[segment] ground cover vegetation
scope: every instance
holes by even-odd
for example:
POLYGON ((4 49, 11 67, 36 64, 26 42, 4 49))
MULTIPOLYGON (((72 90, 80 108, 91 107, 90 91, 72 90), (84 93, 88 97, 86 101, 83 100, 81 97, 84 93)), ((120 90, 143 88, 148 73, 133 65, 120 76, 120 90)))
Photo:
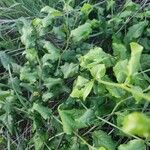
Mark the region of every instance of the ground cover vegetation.
POLYGON ((150 2, 147 0, 135 1, 127 0, 123 1, 107 0, 52 0, 1 0, 0 3, 0 149, 15 150, 31 150, 29 149, 41 150, 143 150, 150 149, 150 109, 149 105, 150 99, 150 2))

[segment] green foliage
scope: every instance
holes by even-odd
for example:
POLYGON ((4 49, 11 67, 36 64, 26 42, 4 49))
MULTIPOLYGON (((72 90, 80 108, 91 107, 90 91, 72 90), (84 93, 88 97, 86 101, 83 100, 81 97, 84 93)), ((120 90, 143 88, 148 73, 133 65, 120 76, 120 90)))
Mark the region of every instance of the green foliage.
POLYGON ((42 0, 33 1, 25 0, 1 0, 0 15, 0 81, 0 129, 3 140, 4 149, 27 149, 44 150, 48 149, 53 150, 116 150, 132 150, 136 149, 145 150, 146 146, 150 145, 150 118, 149 113, 150 91, 150 60, 150 49, 149 40, 150 34, 149 17, 150 7, 145 3, 138 4, 130 0, 124 3, 112 0, 105 1, 91 0, 87 1, 73 0, 48 1, 42 0))
POLYGON ((106 149, 111 150, 115 150, 116 148, 115 144, 109 135, 103 131, 100 130, 98 131, 93 132, 92 138, 93 136, 93 142, 95 143, 93 143, 95 147, 104 147, 106 149))
POLYGON ((150 121, 150 118, 143 114, 138 112, 133 112, 135 113, 132 113, 125 117, 123 123, 123 128, 124 132, 131 134, 140 136, 141 137, 145 137, 145 138, 149 137, 150 133, 150 129, 149 125, 150 121))
POLYGON ((127 144, 123 144, 118 147, 118 150, 146 150, 146 146, 143 141, 139 140, 133 140, 129 141, 127 144))

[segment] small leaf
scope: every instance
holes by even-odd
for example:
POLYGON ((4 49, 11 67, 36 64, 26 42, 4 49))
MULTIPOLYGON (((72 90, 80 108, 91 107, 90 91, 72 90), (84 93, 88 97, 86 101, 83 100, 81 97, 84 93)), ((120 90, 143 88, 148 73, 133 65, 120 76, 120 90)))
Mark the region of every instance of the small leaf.
POLYGON ((130 42, 131 50, 131 57, 128 63, 127 70, 128 68, 128 74, 129 78, 134 75, 134 74, 138 72, 140 65, 140 60, 143 49, 143 47, 137 43, 133 42, 131 44, 130 42))
POLYGON ((35 83, 36 82, 38 78, 38 74, 36 68, 31 69, 28 65, 24 65, 26 66, 21 67, 20 74, 20 80, 22 81, 26 81, 31 83, 35 83))
POLYGON ((75 109, 69 110, 61 110, 59 106, 58 111, 62 121, 63 127, 64 132, 68 134, 72 134, 74 130, 75 131, 77 129, 78 129, 82 128, 87 127, 91 124, 94 117, 94 113, 93 110, 90 109, 86 110, 75 109))
POLYGON ((118 148, 118 150, 146 150, 146 146, 144 142, 141 140, 135 140, 137 139, 129 141, 127 144, 121 144, 118 148))
POLYGON ((88 3, 84 3, 84 4, 81 8, 81 12, 85 14, 85 15, 89 15, 90 11, 91 12, 93 8, 93 6, 88 3))
MULTIPOLYGON (((143 89, 142 91, 141 87, 137 86, 134 86, 130 88, 138 93, 143 93, 143 89)), ((133 96, 137 102, 141 101, 142 99, 139 95, 135 94, 133 94, 133 96)))
POLYGON ((106 53, 99 47, 95 47, 95 48, 89 50, 89 52, 83 56, 82 55, 79 59, 80 63, 80 66, 84 68, 89 69, 93 67, 97 64, 103 64, 107 67, 105 68, 112 66, 113 63, 111 55, 110 55, 106 53))
POLYGON ((116 78, 119 83, 123 83, 125 80, 127 76, 127 70, 128 60, 126 59, 124 60, 118 61, 114 67, 113 66, 113 70, 115 74, 116 78))
POLYGON ((97 80, 101 79, 105 74, 106 72, 106 68, 104 64, 100 64, 96 65, 90 69, 91 75, 97 80))
POLYGON ((62 67, 61 65, 61 69, 64 75, 64 77, 65 79, 71 77, 72 77, 76 74, 78 73, 79 66, 76 64, 72 63, 68 64, 70 63, 65 63, 62 67))
POLYGON ((89 81, 89 80, 81 76, 78 76, 75 86, 74 86, 71 94, 69 95, 72 97, 79 98, 83 98, 84 101, 86 98, 90 93, 92 89, 94 82, 93 81, 89 81))
POLYGON ((0 51, 0 62, 5 69, 8 70, 8 67, 11 66, 11 65, 13 62, 12 58, 8 56, 5 52, 0 51))
POLYGON ((140 22, 136 24, 135 24, 129 28, 127 34, 124 39, 125 43, 127 44, 133 40, 134 39, 138 39, 136 38, 140 37, 143 32, 145 28, 149 23, 148 21, 142 21, 144 22, 140 22))
POLYGON ((91 32, 92 34, 92 30, 91 25, 90 23, 85 23, 85 24, 78 26, 79 27, 71 31, 71 36, 73 39, 73 41, 78 42, 84 40, 86 40, 89 36, 91 32))
POLYGON ((32 62, 36 61, 38 56, 37 51, 33 48, 29 48, 31 49, 26 49, 25 53, 26 55, 27 60, 31 61, 32 62))
POLYGON ((111 95, 112 96, 118 98, 122 98, 125 94, 126 92, 123 90, 119 88, 113 86, 107 85, 106 88, 108 90, 111 95))
POLYGON ((147 138, 150 134, 150 125, 149 127, 150 122, 150 118, 143 114, 139 112, 135 112, 133 113, 132 113, 128 115, 124 118, 123 125, 123 130, 126 134, 127 133, 135 135, 142 137, 143 137, 147 138))
POLYGON ((62 83, 62 79, 60 78, 54 78, 48 77, 50 78, 45 78, 44 81, 44 85, 49 89, 50 89, 54 86, 57 85, 61 85, 62 83))
POLYGON ((52 112, 50 108, 40 105, 42 104, 34 103, 32 109, 32 111, 37 111, 45 120, 50 118, 52 112))
POLYGON ((21 19, 21 21, 23 24, 23 26, 21 30, 21 34, 22 34, 21 38, 21 42, 25 45, 26 49, 29 49, 34 47, 35 45, 35 41, 34 30, 32 26, 31 27, 31 22, 28 21, 24 19, 21 19))
POLYGON ((12 94, 11 93, 10 91, 4 91, 0 90, 0 100, 3 100, 12 94))
POLYGON ((52 16, 55 17, 61 16, 63 14, 61 12, 51 7, 47 6, 45 6, 45 7, 41 9, 41 12, 47 13, 52 16))
POLYGON ((113 142, 111 138, 108 134, 101 130, 97 131, 94 131, 92 135, 93 139, 93 143, 94 147, 104 147, 105 149, 112 150, 116 150, 116 146, 114 142, 113 142))
POLYGON ((50 60, 55 61, 57 61, 59 59, 60 55, 60 50, 54 46, 51 42, 47 41, 44 41, 44 45, 43 48, 47 50, 49 54, 46 54, 42 57, 45 57, 50 60))
POLYGON ((126 54, 127 50, 125 46, 123 44, 119 43, 113 43, 112 47, 113 45, 113 55, 118 58, 122 60, 126 58, 126 54))

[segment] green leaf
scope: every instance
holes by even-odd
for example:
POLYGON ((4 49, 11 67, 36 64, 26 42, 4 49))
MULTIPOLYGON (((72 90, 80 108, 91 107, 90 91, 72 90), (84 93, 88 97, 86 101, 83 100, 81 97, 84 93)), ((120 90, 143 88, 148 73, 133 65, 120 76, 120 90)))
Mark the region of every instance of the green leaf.
POLYGON ((37 61, 38 55, 36 49, 32 48, 28 49, 27 48, 25 52, 27 60, 32 62, 37 61))
POLYGON ((47 132, 39 131, 37 131, 34 136, 33 138, 34 146, 35 150, 39 150, 44 149, 45 144, 48 138, 47 132))
POLYGON ((150 125, 149 127, 150 122, 150 118, 143 114, 139 112, 135 112, 133 113, 132 113, 128 115, 124 118, 123 125, 123 131, 126 133, 136 135, 138 136, 147 138, 150 134, 150 125))
POLYGON ((28 21, 24 19, 21 19, 21 20, 23 24, 23 26, 21 30, 21 34, 22 34, 21 38, 21 42, 25 45, 26 49, 29 49, 34 47, 35 45, 35 41, 34 30, 32 26, 31 27, 31 22, 28 21))
POLYGON ((118 61, 114 67, 113 68, 114 73, 116 78, 119 83, 123 83, 126 79, 127 75, 127 70, 128 60, 126 59, 124 60, 118 61))
POLYGON ((75 126, 75 122, 73 118, 72 117, 72 112, 71 111, 61 110, 59 107, 58 111, 62 121, 63 129, 66 134, 72 134, 72 132, 74 131, 76 124, 75 126))
POLYGON ((126 92, 125 91, 121 89, 110 85, 106 85, 106 89, 108 90, 111 95, 112 96, 118 98, 122 98, 125 94, 126 92))
POLYGON ((26 81, 31 83, 35 83, 36 82, 38 78, 38 74, 36 68, 32 69, 27 65, 26 65, 22 67, 21 66, 20 75, 20 80, 22 81, 26 81))
POLYGON ((47 107, 43 106, 42 105, 38 103, 34 103, 32 108, 31 111, 35 112, 33 111, 37 111, 45 120, 48 119, 49 119, 52 113, 51 109, 47 107))
MULTIPOLYGON (((134 86, 130 88, 138 93, 143 93, 143 91, 141 87, 137 86, 134 86)), ((137 94, 133 94, 133 96, 137 102, 141 101, 143 99, 137 94)))
POLYGON ((105 74, 106 72, 106 68, 104 64, 98 64, 94 66, 90 69, 91 74, 94 78, 94 79, 98 80, 102 78, 105 74))
POLYGON ((141 66, 143 70, 149 69, 150 67, 150 54, 142 54, 141 59, 141 66))
POLYGON ((9 91, 4 91, 0 90, 0 100, 6 100, 4 99, 11 95, 11 92, 9 91))
POLYGON ((50 89, 54 86, 57 85, 61 85, 62 83, 62 79, 60 78, 54 78, 48 77, 50 78, 45 78, 44 81, 44 85, 49 89, 50 89))
POLYGON ((143 47, 137 43, 133 42, 131 44, 130 42, 131 50, 131 57, 129 61, 127 66, 128 72, 128 76, 129 78, 133 76, 134 76, 134 74, 138 72, 140 65, 140 60, 143 49, 143 47))
POLYGON ((47 92, 49 93, 43 93, 42 98, 43 101, 46 102, 51 99, 54 95, 52 92, 47 92))
POLYGON ((65 63, 62 67, 61 65, 61 69, 64 75, 64 77, 65 79, 71 77, 72 77, 76 74, 78 73, 79 66, 76 64, 72 63, 68 64, 70 63, 65 63))
POLYGON ((144 142, 141 140, 135 140, 137 139, 129 141, 127 144, 121 144, 118 148, 118 150, 146 150, 146 146, 144 142))
POLYGON ((75 131, 77 129, 78 129, 82 128, 87 127, 91 124, 94 117, 94 114, 93 110, 90 109, 86 110, 77 109, 67 110, 61 110, 59 106, 58 111, 62 121, 63 127, 64 132, 68 134, 72 134, 74 130, 75 131))
POLYGON ((8 56, 5 52, 0 51, 0 62, 5 69, 8 70, 8 67, 11 66, 11 65, 13 62, 12 58, 8 56))
POLYGON ((87 127, 89 125, 90 125, 94 117, 94 113, 93 110, 89 109, 87 109, 83 114, 83 115, 76 119, 75 120, 77 129, 78 128, 87 127))
POLYGON ((122 60, 126 58, 126 54, 127 50, 125 46, 121 43, 114 43, 112 44, 113 48, 113 55, 118 58, 122 60))
POLYGON ((139 23, 135 24, 129 28, 127 34, 124 39, 125 43, 127 44, 133 40, 134 39, 135 39, 139 38, 142 34, 145 28, 149 23, 148 21, 143 21, 141 22, 137 22, 139 23))
POLYGON ((105 68, 112 66, 112 62, 113 62, 111 55, 110 55, 106 53, 99 47, 95 47, 95 48, 89 50, 89 52, 83 56, 82 56, 79 58, 80 64, 81 67, 89 69, 96 65, 97 64, 103 64, 107 67, 105 68))
POLYGON ((60 55, 60 50, 54 46, 51 42, 47 41, 42 42, 44 43, 44 44, 43 48, 46 49, 49 54, 45 54, 43 57, 44 61, 46 58, 46 60, 50 59, 48 60, 57 61, 59 59, 60 55))
POLYGON ((93 6, 88 3, 84 3, 84 4, 81 8, 81 12, 85 14, 85 15, 89 15, 90 11, 91 12, 93 8, 93 6))
POLYGON ((91 32, 92 34, 92 30, 91 25, 90 23, 85 23, 85 24, 78 26, 79 27, 71 31, 71 36, 73 39, 73 41, 78 42, 84 40, 86 40, 89 36, 91 32))
POLYGON ((47 6, 45 6, 45 7, 41 9, 41 12, 47 13, 53 17, 57 17, 62 15, 63 14, 59 11, 51 7, 47 6))
POLYGON ((93 141, 94 148, 95 147, 103 147, 108 150, 116 150, 116 146, 112 139, 111 138, 108 134, 101 130, 97 130, 99 131, 94 131, 92 135, 93 141))
POLYGON ((93 87, 94 81, 90 81, 87 79, 81 76, 78 76, 75 86, 74 86, 71 94, 69 95, 72 97, 79 98, 83 98, 84 101, 86 98, 90 93, 93 87))

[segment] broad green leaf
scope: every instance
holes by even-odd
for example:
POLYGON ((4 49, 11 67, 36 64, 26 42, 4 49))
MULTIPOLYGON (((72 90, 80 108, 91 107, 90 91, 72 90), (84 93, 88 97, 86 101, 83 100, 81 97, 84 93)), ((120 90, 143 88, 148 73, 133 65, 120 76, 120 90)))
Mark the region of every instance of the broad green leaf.
POLYGON ((106 72, 106 68, 104 64, 98 64, 94 66, 90 69, 91 74, 94 78, 94 79, 98 80, 102 78, 105 74, 106 72))
POLYGON ((53 17, 57 17, 62 15, 63 14, 59 11, 51 7, 47 6, 45 6, 45 7, 41 9, 41 12, 47 13, 53 17))
POLYGON ((35 83, 36 82, 38 78, 38 74, 36 68, 32 69, 28 66, 26 65, 22 67, 20 71, 20 80, 22 81, 26 81, 31 83, 35 83))
POLYGON ((142 54, 141 59, 141 66, 143 70, 149 69, 150 67, 150 54, 142 54))
POLYGON ((37 111, 45 120, 50 118, 52 112, 50 108, 43 106, 42 105, 38 103, 34 103, 32 108, 31 111, 34 111, 32 112, 37 111))
POLYGON ((121 144, 118 148, 118 150, 146 150, 146 146, 144 142, 141 140, 135 140, 137 139, 129 141, 127 144, 121 144))
POLYGON ((136 3, 131 0, 127 0, 125 4, 124 5, 124 9, 126 10, 133 11, 133 12, 140 9, 140 5, 136 3))
MULTIPOLYGON (((133 86, 130 88, 138 93, 143 93, 143 89, 142 91, 141 87, 137 86, 133 86)), ((137 102, 137 103, 141 100, 143 99, 137 94, 133 94, 133 96, 137 102)))
POLYGON ((34 136, 33 138, 34 144, 34 146, 35 150, 39 150, 44 149, 45 144, 48 138, 48 134, 45 132, 41 131, 37 131, 34 136))
POLYGON ((79 58, 80 64, 81 67, 89 69, 96 65, 97 64, 103 64, 107 67, 106 68, 110 66, 112 66, 112 62, 113 62, 111 55, 110 55, 106 53, 99 47, 95 47, 95 48, 89 50, 89 52, 83 56, 82 56, 79 58))
POLYGON ((37 61, 38 55, 36 49, 32 48, 28 49, 26 49, 25 52, 27 60, 32 62, 37 61))
POLYGON ((58 111, 62 121, 63 129, 66 134, 72 134, 72 133, 74 130, 76 125, 74 119, 72 117, 72 112, 71 111, 61 110, 59 107, 58 111))
POLYGON ((85 15, 89 15, 90 11, 91 12, 93 8, 93 6, 88 3, 84 3, 84 4, 81 8, 81 12, 85 14, 85 15))
POLYGON ((71 31, 71 36, 73 39, 73 41, 78 42, 83 41, 81 40, 86 40, 89 36, 91 32, 92 34, 92 31, 91 24, 87 22, 85 24, 78 26, 79 27, 71 31))
POLYGON ((62 67, 61 65, 61 69, 63 73, 65 79, 71 77, 72 77, 76 74, 78 73, 79 66, 76 64, 72 63, 68 64, 70 63, 65 63, 62 67))
POLYGON ((42 20, 42 24, 44 28, 45 28, 51 25, 53 20, 53 17, 49 14, 44 18, 42 20))
POLYGON ((59 108, 58 111, 61 118, 64 132, 68 134, 72 134, 74 130, 75 131, 77 129, 78 129, 82 128, 87 127, 91 124, 94 117, 94 113, 93 110, 90 109, 86 110, 75 109, 69 110, 61 110, 59 106, 59 108))
POLYGON ((150 122, 150 118, 143 114, 139 112, 135 112, 133 113, 132 113, 128 115, 124 118, 123 125, 123 130, 126 134, 127 133, 135 135, 146 138, 150 135, 150 125, 149 127, 150 122))
POLYGON ((116 78, 119 83, 123 83, 126 79, 127 75, 127 70, 128 60, 126 59, 124 60, 118 61, 114 67, 113 68, 114 73, 116 78))
POLYGON ((5 52, 0 51, 0 65, 1 63, 3 67, 7 70, 8 70, 8 67, 11 66, 11 65, 13 62, 12 58, 8 56, 5 52))
POLYGON ((118 58, 122 60, 125 59, 127 54, 126 55, 127 50, 125 46, 121 43, 114 43, 112 44, 113 48, 113 55, 118 58))
POLYGON ((94 147, 103 147, 108 150, 116 150, 116 145, 111 138, 107 133, 101 130, 97 130, 99 131, 94 131, 92 135, 93 139, 93 143, 94 147))
POLYGON ((61 85, 62 83, 62 79, 60 78, 54 78, 48 77, 50 78, 45 78, 44 81, 44 85, 49 89, 50 89, 54 86, 57 85, 61 85))
POLYGON ((143 49, 143 47, 137 43, 133 42, 131 44, 130 42, 131 50, 131 57, 129 61, 127 66, 128 72, 128 76, 129 78, 134 75, 134 74, 138 72, 140 65, 140 60, 143 49))
POLYGON ((127 34, 124 39, 126 43, 127 44, 133 40, 134 39, 135 39, 139 38, 142 34, 145 28, 149 23, 148 21, 143 21, 141 22, 137 22, 139 23, 135 24, 129 28, 127 34))
POLYGON ((12 94, 11 93, 10 91, 4 91, 0 90, 0 100, 3 100, 12 94))
POLYGON ((46 102, 51 99, 54 95, 52 92, 47 92, 49 93, 43 93, 42 98, 43 101, 46 102))
POLYGON ((95 81, 91 81, 81 76, 78 76, 75 86, 74 86, 71 94, 69 95, 72 97, 79 98, 83 98, 84 101, 86 98, 90 93, 92 89, 94 82, 95 81))
MULTIPOLYGON (((52 60, 53 61, 57 61, 59 59, 60 55, 60 50, 54 46, 51 42, 47 41, 44 41, 44 45, 43 48, 46 49, 49 54, 50 55, 46 54, 42 57, 46 57, 46 59, 52 60)), ((42 59, 46 60, 44 58, 42 59)))
POLYGON ((59 17, 62 16, 62 12, 59 11, 51 7, 47 6, 46 6, 40 11, 48 14, 45 18, 42 19, 43 28, 44 26, 45 28, 49 26, 49 24, 50 26, 52 22, 55 17, 59 17))
POLYGON ((112 95, 111 96, 118 98, 122 98, 126 93, 124 90, 113 86, 107 85, 106 84, 106 89, 110 92, 108 93, 112 95))
POLYGON ((77 129, 78 128, 80 128, 85 127, 91 124, 92 119, 94 118, 94 114, 93 110, 89 109, 87 109, 83 114, 83 115, 76 119, 75 120, 77 129))
POLYGON ((28 21, 24 19, 20 20, 23 22, 23 26, 21 30, 21 34, 22 34, 21 38, 21 42, 25 45, 26 49, 29 49, 34 47, 35 45, 35 37, 34 33, 35 35, 33 27, 31 26, 31 22, 28 21))

